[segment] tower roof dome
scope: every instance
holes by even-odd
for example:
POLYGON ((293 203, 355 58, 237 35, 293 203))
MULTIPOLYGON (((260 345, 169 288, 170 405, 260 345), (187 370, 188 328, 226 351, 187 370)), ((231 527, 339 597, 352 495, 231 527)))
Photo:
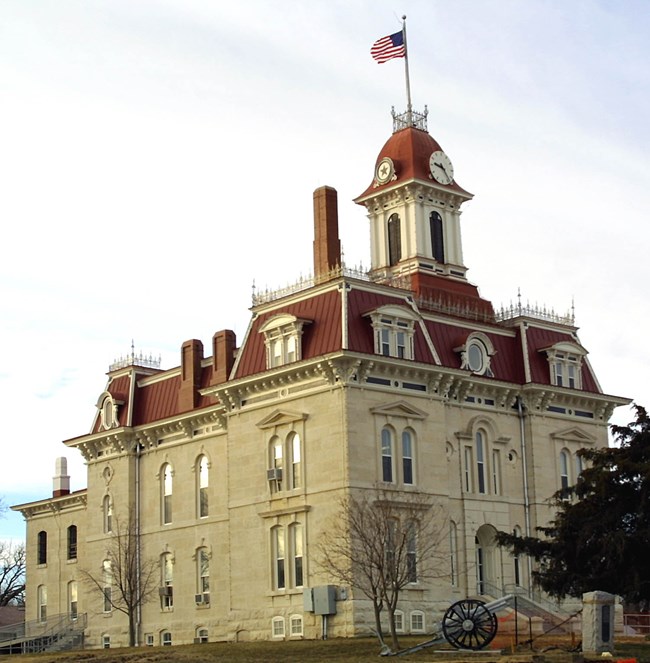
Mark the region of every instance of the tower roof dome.
POLYGON ((441 145, 425 130, 411 126, 395 131, 381 149, 375 163, 375 175, 371 183, 363 193, 354 202, 362 203, 366 197, 415 180, 419 180, 441 189, 456 193, 467 199, 471 198, 472 194, 463 189, 454 181, 447 185, 439 184, 432 179, 429 164, 431 155, 435 152, 442 151, 441 145), (380 163, 387 158, 392 161, 395 175, 383 184, 377 176, 377 169, 380 163))

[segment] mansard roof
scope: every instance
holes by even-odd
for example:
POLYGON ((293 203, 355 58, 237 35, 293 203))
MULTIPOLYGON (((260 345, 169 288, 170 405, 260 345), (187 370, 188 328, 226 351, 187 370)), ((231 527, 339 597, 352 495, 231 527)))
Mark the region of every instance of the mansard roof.
MULTIPOLYGON (((397 361, 424 369, 428 366, 456 372, 461 370, 461 351, 472 335, 488 339, 491 346, 490 374, 473 377, 483 381, 523 386, 527 384, 551 385, 549 365, 545 349, 560 343, 579 345, 575 327, 526 318, 517 323, 482 319, 475 320, 419 307, 409 290, 342 276, 330 281, 255 307, 243 344, 237 351, 237 360, 225 382, 254 379, 267 373, 264 325, 276 317, 282 315, 308 323, 302 326, 302 364, 336 353, 352 353, 372 361, 397 361), (398 313, 402 311, 413 326, 413 360, 388 358, 375 354, 372 311, 398 313)), ((116 427, 141 426, 217 405, 220 401, 208 387, 219 386, 215 379, 215 363, 211 357, 198 357, 198 372, 189 386, 185 384, 181 368, 147 374, 139 373, 134 366, 110 375, 105 391, 119 404, 116 427), (194 395, 189 401, 181 396, 183 389, 189 389, 194 395)), ((583 362, 581 375, 583 385, 576 392, 602 393, 589 362, 583 362)), ((101 418, 96 415, 90 434, 102 434, 101 418)), ((290 365, 283 365, 278 370, 290 370, 290 365)))

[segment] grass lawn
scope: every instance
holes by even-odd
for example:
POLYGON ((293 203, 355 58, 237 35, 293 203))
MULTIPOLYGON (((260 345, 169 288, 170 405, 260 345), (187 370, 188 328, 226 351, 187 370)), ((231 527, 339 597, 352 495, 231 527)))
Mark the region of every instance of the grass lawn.
MULTIPOLYGON (((458 663, 490 663, 499 659, 497 650, 478 653, 463 653, 450 650, 442 652, 436 647, 401 657, 389 658, 378 658, 380 649, 376 639, 336 639, 328 640, 276 642, 216 643, 170 647, 142 647, 135 649, 88 650, 53 654, 40 654, 20 655, 6 658, 6 662, 25 663, 288 663, 358 663, 372 661, 419 661, 423 663, 446 660, 458 663)), ((616 659, 635 658, 640 663, 650 663, 650 642, 639 639, 616 642, 616 659)), ((571 642, 537 642, 533 644, 538 655, 547 649, 549 661, 558 662, 557 654, 570 647, 571 642)), ((403 648, 422 642, 422 638, 404 637, 401 641, 403 648)), ((531 651, 522 648, 517 660, 524 661, 531 651)), ((509 647, 510 642, 496 642, 495 646, 509 647)))

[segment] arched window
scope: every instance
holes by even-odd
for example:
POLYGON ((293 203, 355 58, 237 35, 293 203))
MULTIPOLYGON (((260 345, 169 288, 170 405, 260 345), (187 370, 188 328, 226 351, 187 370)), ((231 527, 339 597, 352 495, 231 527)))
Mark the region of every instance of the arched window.
POLYGON ((269 450, 270 459, 269 460, 269 484, 272 492, 278 492, 282 490, 283 472, 283 446, 282 442, 278 436, 274 436, 270 441, 269 450))
POLYGON ((393 456, 394 452, 393 433, 390 428, 384 427, 381 432, 381 446, 382 468, 382 480, 385 482, 393 482, 393 456))
POLYGON ((173 485, 173 474, 171 465, 167 463, 163 466, 161 474, 162 476, 162 497, 161 512, 163 524, 168 524, 172 522, 172 507, 173 485))
POLYGON ((476 472, 478 491, 479 493, 483 494, 487 493, 486 486, 485 448, 484 433, 480 430, 476 432, 475 439, 476 467, 476 472))
POLYGON ((293 582, 294 587, 303 587, 303 526, 299 523, 293 523, 289 529, 290 533, 291 553, 293 558, 292 562, 293 582))
POLYGON ((45 622, 47 619, 47 589, 45 585, 40 585, 37 589, 38 615, 38 620, 41 622, 45 622))
POLYGON ((274 589, 278 590, 282 590, 286 588, 285 567, 285 534, 284 529, 280 526, 272 528, 272 546, 274 562, 274 568, 273 579, 274 589))
POLYGON ((403 633, 404 631, 404 614, 402 610, 395 610, 394 615, 395 624, 395 628, 396 632, 403 633))
POLYGON ((209 499, 208 495, 209 481, 209 466, 207 457, 203 455, 199 457, 197 465, 197 487, 198 491, 197 498, 198 514, 199 518, 206 518, 209 514, 209 499))
POLYGON ((414 521, 409 521, 406 526, 406 554, 407 576, 409 583, 415 583, 418 581, 417 570, 417 523, 414 521))
POLYGON ((455 588, 458 584, 458 555, 457 532, 457 527, 455 521, 450 521, 450 533, 449 531, 450 539, 449 543, 450 551, 450 573, 451 585, 455 588))
POLYGON ((167 631, 162 631, 160 635, 160 639, 162 647, 163 646, 171 646, 172 644, 172 636, 171 632, 167 631))
POLYGON ((169 610, 173 608, 173 558, 171 553, 164 553, 161 557, 161 586, 160 590, 161 600, 161 607, 164 609, 169 610))
POLYGON ((284 638, 285 634, 285 621, 283 617, 278 616, 272 618, 272 638, 284 638))
POLYGON ((103 561, 102 568, 102 580, 103 602, 103 612, 108 613, 112 611, 113 604, 112 603, 112 587, 113 581, 112 564, 110 560, 107 559, 103 561))
POLYGON ((292 487, 293 489, 300 488, 302 484, 301 477, 301 442, 300 437, 297 433, 293 433, 290 439, 289 445, 291 454, 291 475, 292 487))
POLYGON ((578 454, 577 453, 575 457, 576 479, 577 479, 581 473, 582 473, 585 468, 585 466, 583 458, 578 454))
POLYGON ((78 591, 77 582, 73 580, 68 583, 68 593, 69 611, 69 615, 72 620, 76 620, 78 617, 78 591))
POLYGON ((290 636, 295 637, 303 636, 303 620, 302 615, 290 615, 290 636))
POLYGON ((411 633, 423 633, 425 630, 425 621, 424 613, 419 610, 411 612, 410 618, 411 622, 411 633))
POLYGON ((206 643, 209 641, 208 638, 208 629, 204 627, 199 627, 196 631, 196 641, 199 643, 206 643))
POLYGON ((560 485, 561 489, 567 489, 569 486, 569 453, 565 450, 561 450, 559 457, 560 481, 560 485))
POLYGON ((399 216, 397 214, 393 214, 389 217, 387 226, 388 232, 389 264, 392 266, 397 264, 401 258, 401 224, 399 216))
POLYGON ((402 433, 402 459, 403 483, 410 485, 414 484, 414 469, 413 446, 413 434, 408 430, 404 430, 402 433))
POLYGON ((111 498, 109 495, 105 495, 103 499, 102 506, 103 517, 104 531, 106 533, 111 533, 112 529, 113 507, 111 498))
MULTIPOLYGON (((513 563, 514 581, 516 586, 521 586, 521 579, 520 556, 517 554, 513 554, 513 563)), ((520 527, 516 526, 513 531, 513 535, 516 537, 521 537, 521 532, 520 527)))
POLYGON ((436 211, 432 211, 429 218, 431 241, 431 249, 433 258, 439 262, 444 263, 444 247, 443 224, 441 215, 436 211))
POLYGON ((47 531, 39 531, 37 537, 37 564, 47 564, 47 531))
POLYGON ((198 578, 197 589, 203 603, 209 603, 210 583, 210 558, 207 548, 203 547, 198 549, 197 554, 197 576, 198 578))
POLYGON ((77 559, 77 525, 72 525, 67 528, 67 559, 72 560, 77 559))

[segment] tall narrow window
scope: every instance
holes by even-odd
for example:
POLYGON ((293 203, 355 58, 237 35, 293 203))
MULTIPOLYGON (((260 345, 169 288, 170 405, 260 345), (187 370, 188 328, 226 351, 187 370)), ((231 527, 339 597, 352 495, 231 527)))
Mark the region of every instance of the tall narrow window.
POLYGON ((285 571, 285 536, 284 529, 278 526, 272 530, 273 534, 274 573, 275 589, 284 589, 286 586, 285 571))
POLYGON ((76 581, 72 581, 68 583, 69 616, 72 620, 76 620, 78 617, 78 589, 76 581))
POLYGON ((40 622, 45 622, 47 619, 47 590, 46 586, 40 585, 37 590, 38 608, 38 618, 40 622))
POLYGON ((170 610, 169 609, 173 608, 173 559, 171 553, 166 553, 162 555, 161 564, 162 585, 160 590, 161 598, 161 608, 170 610))
POLYGON ((567 489, 569 486, 569 462, 568 453, 564 450, 560 452, 559 460, 560 468, 560 483, 561 489, 567 489))
POLYGON ((206 518, 209 514, 208 490, 209 486, 208 460, 206 456, 201 456, 198 463, 198 512, 199 518, 206 518))
POLYGON ((476 551, 476 566, 477 588, 477 593, 482 596, 485 593, 484 560, 483 548, 481 546, 477 536, 475 537, 476 551))
POLYGON ((389 217, 387 226, 388 232, 389 264, 392 266, 397 264, 401 258, 401 224, 399 216, 397 214, 393 214, 389 217))
POLYGON ((477 431, 475 438, 476 462, 478 492, 482 494, 486 494, 486 482, 485 478, 486 472, 484 450, 484 437, 482 431, 477 431))
POLYGON ((454 521, 450 521, 450 539, 449 543, 450 549, 450 569, 451 585, 454 587, 458 586, 458 559, 457 536, 457 527, 454 521))
POLYGON ((112 611, 112 584, 113 582, 112 565, 110 560, 104 560, 102 565, 103 603, 103 612, 108 613, 112 611))
POLYGON ((467 446, 464 449, 464 486, 466 492, 473 492, 473 487, 472 464, 473 464, 472 451, 471 447, 467 446))
POLYGON ((413 438, 411 432, 405 429, 402 434, 402 455, 403 477, 403 483, 410 485, 414 483, 413 472, 413 438))
POLYGON ((498 449, 494 449, 492 452, 491 475, 492 479, 492 488, 493 494, 497 495, 501 494, 501 476, 500 457, 500 453, 498 449))
POLYGON ((411 583, 416 583, 418 578, 417 575, 417 527, 415 522, 411 521, 407 524, 406 531, 406 552, 407 574, 408 581, 411 583))
POLYGON ((294 433, 290 443, 291 447, 292 477, 292 488, 299 488, 301 485, 301 443, 300 436, 296 433, 294 433))
POLYGON ((382 480, 385 482, 393 482, 393 436, 392 431, 388 428, 383 428, 381 434, 382 475, 382 480))
POLYGON ((72 560, 77 559, 77 525, 72 525, 67 528, 67 559, 72 560))
POLYGON ((39 531, 37 537, 37 564, 47 564, 47 531, 39 531))
POLYGON ((384 550, 384 558, 387 577, 394 577, 395 572, 396 552, 396 545, 397 523, 393 520, 388 521, 385 533, 384 550))
POLYGON ((444 248, 443 227, 442 216, 436 211, 432 211, 429 218, 430 225, 431 245, 432 255, 435 260, 444 264, 444 248))
POLYGON ((103 515, 104 533, 111 533, 112 529, 113 509, 111 497, 109 495, 105 495, 102 504, 103 515))
POLYGON ((210 593, 210 563, 208 551, 206 548, 199 548, 197 557, 198 571, 198 593, 203 595, 203 600, 205 601, 205 595, 210 593))
POLYGON ((303 587, 303 529, 301 523, 295 523, 290 526, 292 551, 293 557, 293 579, 294 587, 303 587))
MULTIPOLYGON (((513 557, 513 562, 514 580, 516 586, 521 586, 521 580, 520 557, 517 553, 513 557)), ((517 537, 521 536, 521 532, 519 528, 515 527, 513 531, 514 536, 517 537)))
POLYGON ((272 492, 277 492, 282 490, 283 472, 283 445, 279 437, 275 436, 271 439, 270 448, 270 468, 274 471, 270 484, 272 492))
POLYGON ((172 468, 170 464, 164 464, 162 471, 162 520, 163 524, 168 524, 172 522, 172 507, 173 485, 173 479, 172 468))

